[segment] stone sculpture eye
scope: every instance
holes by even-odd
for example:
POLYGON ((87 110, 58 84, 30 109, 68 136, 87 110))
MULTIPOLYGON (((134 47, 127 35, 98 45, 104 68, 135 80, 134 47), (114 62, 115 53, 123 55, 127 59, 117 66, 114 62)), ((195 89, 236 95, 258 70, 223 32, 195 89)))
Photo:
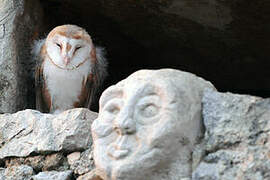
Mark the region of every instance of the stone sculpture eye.
POLYGON ((140 112, 143 117, 149 118, 154 116, 158 113, 159 109, 157 106, 151 103, 152 104, 148 104, 143 107, 140 112))
POLYGON ((162 104, 160 97, 157 95, 148 95, 150 96, 146 96, 139 100, 137 104, 135 109, 135 113, 137 118, 137 121, 142 124, 149 124, 157 122, 159 118, 158 117, 159 113, 160 114, 161 105, 159 104, 162 104))
POLYGON ((117 98, 113 99, 107 102, 104 107, 103 112, 102 110, 101 114, 104 120, 108 121, 112 121, 117 115, 120 111, 122 104, 122 100, 120 99, 115 99, 117 98))

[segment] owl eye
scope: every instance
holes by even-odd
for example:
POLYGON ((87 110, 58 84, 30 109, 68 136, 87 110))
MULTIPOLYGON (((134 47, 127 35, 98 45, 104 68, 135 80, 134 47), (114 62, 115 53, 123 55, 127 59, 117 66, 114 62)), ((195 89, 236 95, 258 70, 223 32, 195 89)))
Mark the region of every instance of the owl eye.
POLYGON ((75 49, 75 51, 76 51, 81 48, 81 46, 77 46, 75 49))
POLYGON ((61 45, 58 43, 55 44, 60 48, 61 48, 61 45))

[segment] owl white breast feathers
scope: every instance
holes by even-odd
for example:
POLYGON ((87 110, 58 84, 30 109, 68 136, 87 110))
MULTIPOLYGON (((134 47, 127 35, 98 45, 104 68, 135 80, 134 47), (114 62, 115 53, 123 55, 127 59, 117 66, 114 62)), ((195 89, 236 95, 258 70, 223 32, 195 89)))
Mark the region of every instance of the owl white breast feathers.
POLYGON ((37 62, 35 73, 36 101, 36 108, 42 112, 59 113, 68 109, 80 107, 90 108, 91 103, 95 96, 95 92, 106 76, 107 61, 104 57, 103 49, 99 47, 95 47, 89 34, 82 28, 75 25, 62 25, 54 28, 45 39, 36 42, 32 51, 37 62))

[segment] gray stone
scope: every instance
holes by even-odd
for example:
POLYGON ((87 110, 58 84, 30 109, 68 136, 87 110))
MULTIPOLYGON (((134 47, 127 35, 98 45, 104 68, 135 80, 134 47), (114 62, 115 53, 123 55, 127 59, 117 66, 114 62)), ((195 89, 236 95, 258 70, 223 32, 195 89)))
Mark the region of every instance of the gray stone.
POLYGON ((68 162, 70 165, 75 163, 76 161, 80 159, 81 153, 82 152, 74 152, 68 155, 67 156, 68 162))
POLYGON ((222 180, 238 179, 243 180, 259 180, 270 179, 270 126, 270 99, 264 99, 257 97, 242 95, 237 95, 229 93, 220 93, 212 91, 207 91, 204 96, 203 101, 203 114, 206 131, 205 136, 205 149, 207 154, 197 168, 193 173, 193 180, 202 180, 211 177, 215 179, 222 180))
POLYGON ((34 176, 32 176, 31 180, 71 180, 72 178, 72 171, 64 171, 60 172, 56 171, 47 171, 45 172, 41 172, 34 176))
POLYGON ((21 0, 16 0, 12 1, 8 0, 2 0, 0 3, 0 113, 9 112, 15 112, 19 110, 23 109, 28 106, 27 102, 34 97, 27 97, 28 93, 33 89, 30 83, 30 69, 32 63, 30 59, 30 46, 35 34, 39 28, 41 21, 40 22, 41 13, 36 12, 41 12, 38 1, 32 0, 27 1, 21 0))
POLYGON ((206 128, 206 133, 207 151, 213 151, 219 147, 230 147, 234 145, 238 145, 239 143, 244 142, 250 145, 258 145, 258 143, 267 143, 268 140, 263 138, 268 132, 270 128, 270 99, 263 99, 258 97, 241 95, 237 95, 229 93, 224 94, 209 91, 205 93, 203 100, 204 110, 203 108, 204 121, 206 128), (259 142, 264 140, 266 141, 266 142, 259 142))
POLYGON ((67 158, 61 153, 53 153, 55 154, 31 156, 24 158, 17 158, 11 157, 13 158, 7 158, 5 161, 5 167, 9 167, 23 165, 27 165, 32 167, 36 172, 43 171, 49 171, 54 170, 61 171, 68 170, 69 168, 67 161, 67 158))
POLYGON ((67 156, 71 171, 72 169, 75 175, 81 175, 89 172, 95 168, 94 163, 92 150, 91 148, 81 153, 76 152, 69 155, 67 156))
POLYGON ((210 164, 202 162, 203 163, 200 163, 197 169, 193 174, 192 176, 192 180, 219 180, 218 171, 217 173, 218 169, 215 164, 210 164))
POLYGON ((5 160, 5 167, 10 167, 15 166, 26 165, 31 166, 34 170, 38 172, 39 170, 40 172, 43 166, 43 165, 42 161, 43 162, 45 158, 44 156, 32 156, 34 157, 22 158, 9 158, 5 160))
POLYGON ((97 175, 98 173, 96 169, 93 170, 85 174, 78 177, 77 180, 104 180, 99 176, 97 175))
POLYGON ((52 154, 45 156, 45 158, 43 162, 40 162, 43 164, 42 171, 60 170, 63 171, 68 169, 68 167, 67 158, 61 153, 56 153, 52 154))
POLYGON ((23 165, 19 166, 15 166, 9 167, 5 169, 1 169, 0 172, 0 179, 3 180, 30 180, 32 175, 34 175, 34 172, 32 168, 26 165, 23 165))
POLYGON ((18 112, 14 114, 6 114, 0 115, 0 140, 1 144, 0 151, 0 159, 8 157, 25 157, 31 154, 35 153, 50 154, 59 151, 68 152, 81 151, 85 150, 91 146, 92 140, 90 131, 93 120, 97 117, 97 113, 92 112, 87 109, 79 108, 66 111, 58 115, 44 114, 34 110, 26 110, 18 112))

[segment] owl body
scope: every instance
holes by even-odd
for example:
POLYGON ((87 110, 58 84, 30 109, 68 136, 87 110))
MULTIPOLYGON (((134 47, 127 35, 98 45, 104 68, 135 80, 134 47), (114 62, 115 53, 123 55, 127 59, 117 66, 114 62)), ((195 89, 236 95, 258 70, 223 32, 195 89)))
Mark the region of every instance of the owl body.
POLYGON ((106 75, 107 62, 103 55, 102 49, 94 46, 92 42, 91 38, 85 30, 75 25, 63 25, 55 28, 50 32, 46 39, 47 40, 39 41, 35 46, 34 53, 37 58, 38 62, 35 75, 36 87, 36 108, 42 112, 59 113, 68 109, 79 107, 84 107, 89 108, 94 97, 96 90, 103 80, 106 75))
POLYGON ((77 107, 76 103, 80 103, 80 101, 79 97, 82 96, 83 91, 82 90, 84 86, 82 86, 86 83, 87 77, 91 71, 90 61, 85 62, 83 65, 71 71, 68 71, 60 69, 53 64, 49 61, 48 60, 44 62, 44 64, 43 75, 47 85, 47 89, 51 97, 50 98, 52 99, 52 103, 51 112, 54 113, 62 112, 62 111, 76 107, 77 107))

